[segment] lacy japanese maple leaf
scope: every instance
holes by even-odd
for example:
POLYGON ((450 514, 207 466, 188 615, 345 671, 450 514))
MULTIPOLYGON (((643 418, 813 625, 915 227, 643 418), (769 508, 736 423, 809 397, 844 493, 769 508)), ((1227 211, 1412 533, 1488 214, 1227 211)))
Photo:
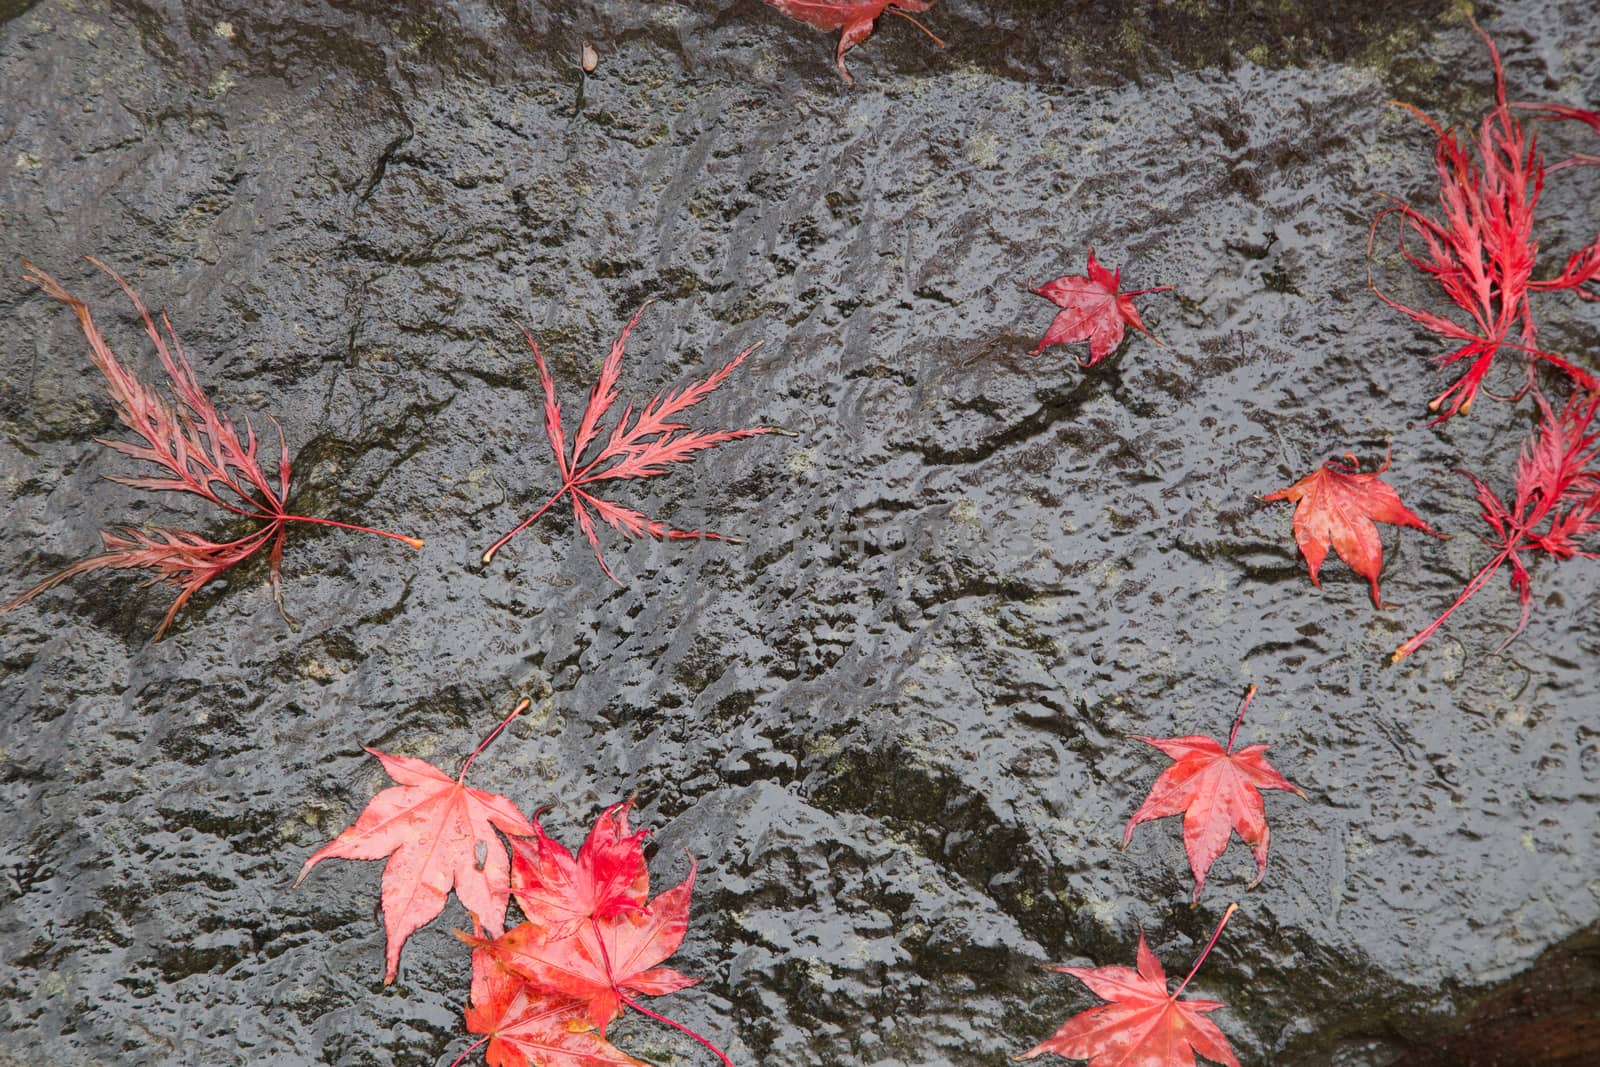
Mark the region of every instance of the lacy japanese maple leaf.
POLYGON ((1157 748, 1175 761, 1158 778, 1146 799, 1127 825, 1122 848, 1126 848, 1138 823, 1182 813, 1184 844, 1195 882, 1192 900, 1197 903, 1211 865, 1227 847, 1231 832, 1237 832, 1256 857, 1258 872, 1250 887, 1259 883, 1267 868, 1270 834, 1260 789, 1288 790, 1304 798, 1304 793, 1284 778, 1265 759, 1266 744, 1254 744, 1234 752, 1235 737, 1257 688, 1250 686, 1235 720, 1226 750, 1211 737, 1196 735, 1168 738, 1134 737, 1157 748))
POLYGON ((1441 627, 1454 611, 1486 585, 1503 566, 1510 565, 1510 585, 1519 598, 1521 619, 1506 643, 1521 633, 1529 621, 1532 599, 1531 579, 1523 556, 1539 552, 1556 559, 1600 558, 1600 554, 1583 548, 1583 541, 1600 532, 1600 431, 1593 425, 1600 406, 1600 392, 1576 392, 1559 413, 1553 410, 1541 394, 1535 393, 1543 416, 1537 430, 1520 454, 1514 500, 1509 507, 1483 480, 1469 473, 1483 517, 1493 534, 1483 539, 1496 553, 1467 584, 1460 596, 1435 620, 1395 651, 1392 658, 1396 663, 1415 651, 1441 627))
POLYGON ((1287 500, 1298 504, 1292 521, 1295 540, 1306 560, 1312 583, 1320 587, 1319 572, 1330 545, 1355 573, 1369 580, 1374 607, 1383 609, 1378 582, 1382 566, 1382 543, 1375 524, 1380 522, 1417 528, 1438 538, 1448 537, 1435 531, 1402 503, 1396 491, 1380 478, 1391 462, 1388 456, 1378 470, 1361 474, 1357 457, 1347 452, 1348 467, 1341 466, 1338 460, 1328 460, 1323 467, 1287 487, 1261 497, 1264 501, 1287 500))
POLYGON ((382 880, 382 902, 386 928, 386 985, 395 981, 401 948, 412 933, 440 914, 453 887, 461 902, 494 937, 501 934, 511 889, 508 856, 493 827, 508 835, 533 835, 536 829, 509 798, 463 785, 465 777, 477 755, 530 703, 524 698, 465 761, 459 776, 452 778, 423 760, 367 749, 397 784, 375 795, 355 823, 306 861, 294 885, 298 886, 319 862, 328 858, 370 860, 388 857, 382 880))
POLYGON ((1225 1006, 1224 1002, 1179 998, 1209 953, 1238 905, 1230 905, 1210 940, 1184 981, 1169 995, 1164 968, 1147 946, 1142 930, 1136 955, 1137 970, 1119 966, 1050 968, 1077 978, 1106 1003, 1073 1016, 1055 1035, 1017 1058, 1030 1059, 1049 1052, 1066 1058, 1090 1060, 1090 1067, 1195 1067, 1195 1052, 1215 1063, 1240 1067, 1227 1039, 1218 1026, 1205 1016, 1225 1006))
POLYGON ((485 1058, 490 1067, 649 1067, 606 1042, 588 1018, 583 1003, 567 997, 542 993, 501 965, 487 949, 474 950, 471 1002, 465 1013, 468 1032, 486 1035, 460 1055, 450 1067, 458 1067, 477 1048, 487 1044, 485 1058))
POLYGON ((291 471, 286 441, 282 439, 275 478, 269 478, 258 460, 256 436, 247 422, 243 440, 228 417, 218 412, 200 385, 165 314, 160 317, 165 337, 133 289, 111 268, 91 257, 89 261, 110 276, 130 299, 156 349, 174 402, 169 402, 118 361, 93 320, 87 305, 66 291, 57 280, 24 260, 24 278, 73 309, 89 344, 91 361, 104 377, 120 422, 145 443, 105 440, 99 442, 133 459, 151 463, 164 470, 163 477, 110 477, 114 481, 145 491, 191 493, 228 513, 259 523, 253 531, 233 541, 217 542, 187 530, 161 527, 146 531, 130 528, 102 531, 103 553, 75 563, 0 606, 2 614, 75 576, 102 569, 142 569, 180 590, 155 632, 156 641, 165 635, 180 609, 205 584, 268 546, 271 586, 280 612, 289 620, 281 595, 281 560, 290 522, 310 523, 369 533, 422 548, 420 539, 318 517, 290 514, 287 509, 291 471))
POLYGON ((785 14, 825 31, 842 30, 836 53, 836 65, 846 85, 853 85, 853 79, 845 65, 845 53, 872 35, 876 20, 885 13, 894 14, 909 21, 920 29, 942 49, 944 42, 907 12, 922 13, 931 9, 933 0, 763 0, 785 14))
POLYGON ((545 926, 547 938, 568 937, 592 917, 607 920, 644 909, 649 893, 649 879, 642 844, 649 831, 630 832, 628 823, 631 800, 607 809, 597 820, 576 856, 546 833, 535 815, 535 839, 510 838, 512 858, 511 884, 514 897, 529 921, 545 926))
POLYGON ((1133 299, 1137 296, 1171 290, 1171 285, 1125 292, 1120 291, 1120 268, 1108 270, 1098 262, 1090 249, 1087 264, 1087 275, 1068 275, 1029 289, 1062 308, 1032 354, 1039 354, 1048 346, 1089 341, 1090 353, 1088 361, 1079 360, 1081 366, 1090 367, 1114 352, 1124 337, 1125 327, 1130 326, 1161 344, 1145 326, 1133 299))
POLYGON ((663 476, 675 465, 692 461, 699 453, 734 440, 765 434, 794 435, 776 427, 760 426, 734 430, 692 430, 675 418, 712 394, 757 346, 746 348, 710 377, 673 392, 659 393, 639 410, 627 404, 593 458, 585 459, 585 451, 601 437, 604 418, 620 396, 617 388, 626 340, 648 306, 648 302, 636 312, 614 344, 591 391, 569 449, 553 381, 532 336, 522 331, 533 351, 543 390, 544 425, 563 486, 522 522, 482 554, 485 566, 502 547, 564 497, 570 498, 578 528, 584 533, 605 575, 617 582, 600 549, 594 515, 629 538, 736 540, 713 532, 679 530, 597 495, 603 483, 663 476))
POLYGON ((1507 347, 1525 354, 1530 385, 1537 362, 1548 362, 1574 377, 1584 388, 1594 388, 1594 378, 1561 357, 1540 349, 1528 294, 1542 290, 1572 290, 1591 300, 1597 297, 1582 288, 1600 280, 1600 240, 1572 255, 1563 274, 1548 280, 1533 279, 1538 246, 1534 217, 1547 172, 1535 138, 1527 134, 1507 102, 1503 68, 1493 41, 1479 28, 1489 50, 1496 79, 1496 106, 1484 116, 1475 139, 1443 127, 1421 112, 1402 104, 1426 122, 1436 137, 1434 162, 1439 182, 1440 213, 1436 218, 1400 201, 1373 218, 1372 234, 1390 213, 1399 217, 1399 248, 1407 262, 1434 280, 1469 321, 1465 323, 1399 302, 1373 283, 1372 289, 1386 304, 1461 347, 1437 358, 1440 365, 1468 364, 1461 377, 1428 403, 1442 418, 1468 413, 1498 353, 1507 347), (1420 253, 1407 246, 1408 233, 1421 244, 1420 253))

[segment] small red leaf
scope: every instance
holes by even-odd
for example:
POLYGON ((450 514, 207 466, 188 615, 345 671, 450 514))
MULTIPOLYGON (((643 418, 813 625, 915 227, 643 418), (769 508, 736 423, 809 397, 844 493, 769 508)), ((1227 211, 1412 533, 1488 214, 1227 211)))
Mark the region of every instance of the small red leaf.
POLYGON ((486 1062, 492 1067, 648 1067, 642 1062, 614 1047, 602 1037, 588 1019, 581 1001, 539 992, 501 965, 487 949, 474 950, 471 1004, 465 1012, 467 1031, 487 1036, 486 1062))
POLYGON ((510 841, 512 857, 511 891, 530 923, 543 926, 548 939, 568 937, 592 916, 605 920, 645 909, 650 881, 641 845, 648 831, 629 832, 628 813, 632 800, 609 808, 599 817, 576 857, 564 846, 547 835, 536 817, 534 824, 536 835, 532 840, 513 836, 510 841))
MULTIPOLYGON (((463 779, 477 751, 455 779, 422 760, 368 749, 397 784, 374 795, 355 823, 306 861, 295 883, 297 887, 317 864, 328 858, 370 860, 388 857, 382 881, 382 901, 387 937, 385 985, 395 980, 401 948, 412 933, 441 913, 452 887, 463 905, 495 937, 504 929, 504 917, 511 890, 508 857, 492 827, 508 835, 531 836, 537 831, 511 800, 501 795, 466 787, 463 779)), ((524 699, 479 748, 478 752, 529 704, 524 699)))
POLYGON ((1176 762, 1159 776, 1146 799, 1126 825, 1123 845, 1126 849, 1138 823, 1182 813, 1184 843, 1195 881, 1192 900, 1197 903, 1211 865, 1225 850, 1231 833, 1235 831, 1254 853, 1258 870, 1252 888, 1265 876, 1271 837, 1260 789, 1290 790, 1303 798, 1305 794, 1278 773, 1265 759, 1266 744, 1250 745, 1236 752, 1232 748, 1240 725, 1257 688, 1251 685, 1240 708, 1226 749, 1210 737, 1196 735, 1168 738, 1134 737, 1161 750, 1176 762))
POLYGON ((1369 580, 1374 606, 1382 610, 1378 579, 1382 566, 1382 544, 1375 522, 1414 527, 1438 538, 1446 537, 1434 530, 1402 503, 1396 491, 1379 477, 1389 468, 1389 457, 1375 472, 1359 473, 1359 461, 1348 453, 1349 466, 1343 469, 1335 459, 1292 485, 1261 497, 1265 501, 1286 500, 1298 503, 1293 520, 1294 537, 1306 560, 1312 583, 1320 587, 1319 572, 1330 545, 1355 573, 1369 580))
POLYGON ((1107 1003, 1073 1016, 1055 1035, 1016 1058, 1023 1060, 1049 1053, 1072 1059, 1088 1059, 1091 1067, 1193 1067, 1196 1051, 1208 1060, 1231 1067, 1240 1067, 1227 1039, 1219 1027, 1206 1016, 1226 1005, 1215 1000, 1179 999, 1182 992, 1208 954, 1237 905, 1231 905, 1185 981, 1169 995, 1165 971, 1140 934, 1136 970, 1120 966, 1089 968, 1057 966, 1050 969, 1076 977, 1107 1003))
POLYGON ((702 452, 734 440, 786 431, 764 425, 733 430, 693 430, 675 417, 709 397, 756 348, 748 347, 708 377, 675 391, 659 393, 639 410, 626 404, 594 457, 585 459, 586 451, 602 438, 602 420, 615 404, 626 339, 639 321, 647 304, 639 309, 617 338, 590 393, 584 412, 569 449, 554 384, 537 344, 524 332, 537 364, 543 395, 544 425, 563 484, 552 496, 483 554, 482 563, 487 566, 498 551, 563 498, 569 496, 577 525, 590 545, 604 574, 616 580, 600 549, 599 534, 590 507, 610 526, 630 538, 647 536, 659 540, 733 540, 715 532, 680 530, 598 496, 602 483, 644 479, 665 475, 676 465, 692 462, 702 452))
POLYGON ((1049 300, 1062 308, 1032 354, 1039 354, 1048 346, 1089 341, 1090 359, 1079 361, 1082 366, 1092 366, 1114 352, 1123 339, 1125 327, 1130 326, 1160 343, 1145 326, 1133 300, 1136 296, 1170 290, 1169 286, 1120 293, 1120 269, 1108 270, 1098 262, 1092 250, 1088 254, 1087 275, 1062 276, 1030 291, 1049 300))
POLYGON ((944 42, 906 12, 921 13, 931 9, 933 0, 764 0, 770 5, 789 16, 826 31, 842 30, 836 53, 836 65, 846 85, 853 85, 853 80, 845 64, 845 54, 872 34, 876 20, 884 13, 895 14, 913 23, 940 47, 944 47, 944 42))

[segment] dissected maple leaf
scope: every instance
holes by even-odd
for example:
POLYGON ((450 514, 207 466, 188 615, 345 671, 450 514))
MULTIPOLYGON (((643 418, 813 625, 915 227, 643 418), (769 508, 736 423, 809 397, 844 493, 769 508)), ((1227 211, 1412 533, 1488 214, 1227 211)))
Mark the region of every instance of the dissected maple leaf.
POLYGON ((1126 826, 1122 848, 1127 848, 1137 824, 1182 813, 1184 844, 1195 881, 1192 902, 1197 902, 1211 866, 1226 848, 1231 833, 1236 831, 1255 856, 1259 872, 1249 887, 1254 887, 1264 877, 1268 860, 1270 834, 1260 789, 1288 790, 1304 798, 1304 794, 1270 765, 1264 755, 1268 745, 1254 744, 1234 752, 1235 739, 1257 687, 1248 688, 1225 749, 1211 737, 1196 735, 1168 738, 1134 737, 1157 748, 1175 761, 1158 778, 1147 797, 1126 826))
POLYGON ((536 343, 526 330, 522 331, 533 351, 543 390, 544 425, 563 486, 522 522, 483 553, 482 561, 486 566, 503 546, 565 496, 570 496, 577 524, 588 540, 605 575, 617 581, 600 551, 597 529, 591 512, 629 538, 735 540, 713 532, 678 530, 634 510, 598 497, 596 487, 604 482, 647 478, 667 474, 673 465, 692 461, 699 453, 733 440, 766 434, 794 435, 776 427, 760 426, 734 430, 692 430, 674 418, 711 395, 758 345, 749 346, 708 378, 673 392, 659 393, 636 413, 632 404, 626 405, 595 457, 586 460, 583 453, 602 435, 602 420, 618 398, 618 384, 626 340, 648 306, 648 302, 636 312, 613 345, 590 392, 584 414, 568 448, 555 386, 536 343))
POLYGON ((1298 503, 1293 520, 1294 537, 1307 562, 1312 583, 1320 587, 1319 572, 1330 545, 1355 573, 1369 580, 1374 607, 1382 609, 1378 578, 1382 567, 1382 544, 1375 522, 1414 527, 1441 539, 1448 537, 1435 531, 1402 503, 1396 491, 1380 478, 1390 465, 1390 455, 1376 471, 1361 474, 1357 458, 1348 452, 1349 467, 1342 467, 1335 458, 1288 487, 1263 496, 1262 501, 1286 500, 1298 503))
POLYGON ((1088 1059, 1091 1067, 1195 1067, 1195 1052, 1215 1063, 1240 1067, 1227 1039, 1219 1027, 1206 1016, 1226 1005, 1214 1000, 1178 999, 1216 942, 1238 905, 1230 905, 1210 940, 1184 981, 1169 995, 1164 969, 1147 945, 1141 929, 1137 955, 1137 970, 1121 966, 1085 967, 1054 966, 1050 969, 1076 977, 1107 1003, 1082 1012, 1069 1020, 1055 1035, 1016 1058, 1023 1061, 1049 1052, 1070 1059, 1088 1059))
POLYGON ((395 980, 401 948, 412 933, 440 914, 453 887, 461 902, 494 937, 501 934, 511 886, 507 854, 492 827, 508 835, 533 835, 536 827, 505 796, 464 786, 465 775, 476 757, 530 702, 524 698, 466 760, 458 777, 452 778, 423 760, 367 749, 397 784, 374 795, 355 823, 306 861, 295 882, 297 887, 317 864, 328 858, 367 860, 388 857, 382 880, 382 901, 386 930, 386 986, 395 980))
POLYGON ((1373 291, 1385 303, 1461 347, 1436 359, 1442 365, 1468 363, 1461 377, 1428 403, 1443 418, 1468 413, 1500 349, 1509 347, 1527 354, 1529 385, 1539 361, 1558 367, 1585 388, 1595 388, 1593 376, 1556 354, 1540 349, 1529 299, 1532 291, 1568 289, 1593 299, 1582 287, 1600 278, 1600 240, 1570 257, 1564 274, 1544 281, 1532 278, 1539 246, 1534 231, 1535 213, 1547 171, 1535 139, 1526 133, 1507 101, 1503 68, 1494 42, 1479 28, 1490 53, 1496 81, 1496 106, 1484 116, 1475 139, 1443 127, 1417 109, 1401 104, 1424 120, 1436 136, 1434 161, 1439 181, 1440 216, 1433 217, 1399 200, 1373 218, 1368 253, 1380 222, 1391 213, 1399 217, 1399 249, 1407 262, 1433 279, 1470 321, 1466 324, 1397 301, 1368 279, 1373 291), (1408 233, 1422 245, 1420 254, 1407 245, 1408 233))
POLYGON ((1062 308, 1032 354, 1038 354, 1051 345, 1089 341, 1090 355, 1087 361, 1079 360, 1081 366, 1090 367, 1115 351, 1123 338, 1126 326, 1131 326, 1160 344, 1145 326, 1133 300, 1136 296, 1171 290, 1171 285, 1125 292, 1120 292, 1120 268, 1108 270, 1097 261, 1092 249, 1088 253, 1087 275, 1067 275, 1046 283, 1030 291, 1049 300, 1062 308))
POLYGON ((465 1013, 468 1032, 486 1035, 451 1064, 456 1067, 477 1048, 487 1043, 485 1058, 490 1067, 649 1067, 642 1062, 616 1048, 601 1036, 587 1016, 583 1002, 566 997, 542 993, 504 967, 486 948, 474 950, 471 1002, 465 1013))
POLYGON ((1469 473, 1483 517, 1493 533, 1483 539, 1497 554, 1476 573, 1458 597, 1440 616, 1394 652, 1392 659, 1395 663, 1416 651, 1466 601, 1487 584, 1502 566, 1510 564, 1510 585, 1517 594, 1521 610, 1520 622, 1506 643, 1522 632, 1529 620, 1532 601, 1531 579, 1522 556, 1537 552, 1562 560, 1576 557, 1600 559, 1600 553, 1582 548, 1582 541, 1600 532, 1600 431, 1593 424, 1600 407, 1600 392, 1577 392, 1559 413, 1553 410, 1542 395, 1536 392, 1542 420, 1520 455, 1513 503, 1508 507, 1483 480, 1469 473))
POLYGON ((534 839, 511 837, 511 891, 528 920, 544 926, 547 938, 567 937, 592 916, 604 920, 643 910, 649 894, 649 877, 641 843, 649 831, 630 832, 628 825, 629 800, 604 811, 576 855, 546 834, 536 813, 534 839))
POLYGON ((120 422, 146 443, 106 440, 99 442, 126 456, 162 467, 165 476, 139 478, 112 476, 110 480, 144 491, 191 493, 231 514, 264 524, 234 541, 216 542, 188 530, 160 527, 145 531, 129 528, 101 532, 104 552, 75 563, 0 606, 0 615, 77 575, 103 569, 140 569, 153 572, 152 582, 165 582, 181 590, 157 628, 155 639, 160 641, 185 603, 205 584, 269 545, 271 587, 280 612, 289 620, 281 595, 281 561, 289 522, 303 522, 369 533, 422 548, 420 539, 318 517, 290 514, 287 509, 291 471, 287 444, 279 430, 281 444, 275 479, 269 479, 257 457, 257 438, 247 422, 243 441, 231 421, 217 410, 200 385, 165 314, 160 317, 165 337, 134 290, 109 266, 89 256, 89 261, 110 276, 129 298, 141 318, 166 374, 171 403, 119 362, 95 324, 87 305, 66 291, 56 279, 24 260, 24 278, 74 310, 89 345, 91 361, 104 377, 120 422))
POLYGON ((885 13, 893 14, 912 22, 941 48, 946 44, 909 13, 926 13, 932 6, 934 0, 763 0, 785 14, 825 31, 842 30, 836 53, 836 65, 846 85, 853 85, 853 79, 846 67, 844 54, 872 35, 876 20, 885 13))

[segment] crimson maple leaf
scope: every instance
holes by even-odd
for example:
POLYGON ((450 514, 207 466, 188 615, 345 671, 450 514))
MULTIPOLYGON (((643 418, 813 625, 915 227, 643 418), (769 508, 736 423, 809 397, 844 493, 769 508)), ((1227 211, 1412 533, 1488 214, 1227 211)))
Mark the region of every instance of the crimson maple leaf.
POLYGON ((534 839, 511 837, 511 887, 521 909, 531 922, 544 925, 548 939, 567 937, 591 917, 605 920, 644 909, 649 891, 649 879, 642 844, 649 831, 630 832, 628 822, 629 800, 607 809, 597 820, 575 858, 567 848, 546 834, 536 814, 534 839))
POLYGON ((1165 972, 1140 931, 1136 970, 1120 966, 1090 968, 1055 966, 1050 969, 1076 977, 1107 1003, 1075 1015, 1055 1035, 1018 1057, 1020 1061, 1048 1053, 1074 1059, 1088 1059, 1091 1067, 1195 1067, 1195 1052, 1216 1063, 1240 1067, 1227 1039, 1219 1027, 1206 1016, 1226 1005, 1214 1000, 1178 999, 1201 965, 1238 905, 1230 905, 1208 944, 1181 985, 1169 995, 1165 972))
POLYGON ((603 921, 593 916, 570 936, 552 940, 546 937, 547 923, 535 920, 520 925, 492 941, 468 941, 485 949, 515 974, 539 990, 574 998, 584 1003, 589 1018, 603 1034, 624 1003, 643 1011, 630 994, 662 995, 689 987, 698 981, 669 968, 655 966, 676 952, 686 932, 695 868, 691 857, 691 870, 683 883, 660 894, 641 911, 603 921))
POLYGON ((376 794, 353 824, 307 860, 294 883, 297 887, 317 864, 328 858, 367 860, 389 857, 382 879, 382 901, 386 930, 386 986, 395 980, 401 948, 412 933, 440 914, 453 887, 460 901, 493 936, 501 934, 511 886, 507 855, 491 826, 508 835, 533 835, 536 827, 505 796, 464 786, 465 775, 476 757, 530 702, 524 698, 467 759, 458 777, 452 778, 419 758, 390 755, 367 747, 397 784, 376 794))
POLYGON ((1176 762, 1159 776, 1146 799, 1126 826, 1122 848, 1126 849, 1138 823, 1182 813, 1184 844, 1195 881, 1192 900, 1197 903, 1211 864, 1222 854, 1234 830, 1252 848, 1259 870, 1249 887, 1254 887, 1265 875, 1271 838, 1260 789, 1289 790, 1304 798, 1304 794, 1281 775, 1265 760, 1266 744, 1250 745, 1234 753, 1235 738, 1257 688, 1251 685, 1244 698, 1225 749, 1211 737, 1196 735, 1168 738, 1134 737, 1161 750, 1176 762))
POLYGON ((825 31, 842 30, 836 53, 836 65, 846 85, 853 85, 853 79, 845 65, 845 53, 872 35, 876 20, 884 13, 894 14, 913 23, 941 48, 946 44, 907 12, 923 13, 931 8, 934 0, 764 0, 771 6, 788 15, 825 31))
POLYGON ((1033 352, 1036 356, 1049 346, 1089 341, 1090 357, 1079 365, 1091 367, 1115 351, 1123 339, 1126 326, 1131 326, 1160 344, 1145 326, 1133 300, 1137 296, 1171 290, 1171 285, 1125 292, 1120 292, 1120 268, 1108 270, 1098 262, 1091 248, 1088 254, 1087 275, 1068 275, 1029 289, 1062 308, 1033 352))
POLYGON ((539 992, 500 964, 487 949, 474 950, 471 1002, 465 1013, 467 1031, 485 1036, 463 1053, 451 1067, 456 1067, 477 1048, 487 1043, 485 1058, 490 1067, 649 1067, 606 1041, 587 1018, 583 1003, 570 998, 539 992))
MULTIPOLYGON (((1398 250, 1411 265, 1434 280, 1466 318, 1466 322, 1397 301, 1369 278, 1369 285, 1383 302, 1459 347, 1436 358, 1439 365, 1466 364, 1461 377, 1428 403, 1439 419, 1468 414, 1501 348, 1509 347, 1525 356, 1527 383, 1532 386, 1537 362, 1544 361, 1564 371, 1584 388, 1597 387, 1590 373, 1537 346, 1537 328, 1529 298, 1530 292, 1569 289, 1590 300, 1600 297, 1583 287, 1600 282, 1600 240, 1570 256, 1566 270, 1555 279, 1539 280, 1532 277, 1540 244, 1533 228, 1547 174, 1584 158, 1546 168, 1535 138, 1526 132, 1508 103, 1503 66, 1492 38, 1474 23, 1488 49, 1496 80, 1496 106, 1484 115, 1476 136, 1443 127, 1415 107, 1400 104, 1424 120, 1435 137, 1434 161, 1439 185, 1439 212, 1436 217, 1398 200, 1374 217, 1369 233, 1369 257, 1379 224, 1392 213, 1398 218, 1398 250)), ((1547 104, 1540 109, 1558 117, 1589 121, 1579 109, 1547 104)))
POLYGON ((90 256, 88 260, 111 277, 130 299, 157 351, 174 403, 159 394, 119 362, 95 324, 87 305, 66 291, 56 279, 24 260, 24 278, 74 310, 89 345, 91 361, 104 377, 120 422, 146 443, 106 440, 99 442, 133 459, 148 462, 164 470, 162 478, 110 476, 110 480, 144 491, 190 493, 227 512, 262 524, 237 540, 219 543, 187 530, 159 527, 146 531, 130 528, 101 531, 104 553, 78 561, 0 606, 2 615, 75 576, 103 569, 140 569, 153 572, 152 582, 164 582, 180 589, 155 632, 157 642, 165 635, 180 610, 202 586, 269 546, 270 581, 279 612, 291 623, 281 593, 281 562, 289 522, 337 527, 397 540, 420 550, 421 539, 319 517, 290 514, 287 507, 292 466, 280 427, 280 454, 275 478, 269 478, 257 457, 258 440, 247 422, 243 439, 229 419, 218 411, 200 385, 165 314, 160 317, 165 337, 134 290, 111 268, 90 256))
POLYGON ((759 426, 733 430, 692 430, 674 418, 710 396, 758 345, 749 346, 711 376, 674 392, 659 393, 636 413, 632 404, 626 405, 597 454, 586 461, 584 453, 601 436, 602 420, 619 397, 617 388, 626 341, 650 302, 636 312, 613 345, 590 392, 586 408, 568 450, 560 406, 551 377, 534 339, 524 330, 538 367, 543 393, 544 425, 563 486, 522 522, 483 553, 482 561, 486 566, 503 546, 565 496, 570 498, 576 522, 588 540, 605 575, 616 581, 600 550, 594 514, 629 538, 736 540, 713 532, 680 530, 598 496, 596 487, 602 482, 649 478, 666 474, 673 465, 692 461, 699 453, 733 440, 767 434, 795 435, 775 427, 759 426))
POLYGON ((1541 394, 1535 393, 1541 412, 1540 423, 1521 451, 1512 505, 1506 505, 1488 484, 1470 473, 1483 519, 1494 533, 1483 539, 1497 554, 1473 576, 1457 599, 1441 615, 1392 654, 1395 663, 1417 650, 1462 604, 1484 587, 1503 566, 1510 565, 1510 585, 1518 597, 1521 610, 1520 623, 1507 639, 1508 644, 1528 625, 1532 604, 1532 581, 1524 557, 1540 553, 1558 560, 1600 557, 1600 553, 1583 547, 1600 529, 1600 432, 1593 425, 1600 408, 1600 392, 1577 392, 1558 413, 1541 394))
POLYGON ((1369 580, 1374 607, 1382 609, 1378 578, 1382 567, 1382 544, 1375 522, 1414 527, 1443 540, 1449 536, 1436 532, 1402 503, 1396 491, 1380 478, 1390 465, 1389 455, 1376 471, 1361 474, 1355 454, 1347 453, 1348 467, 1342 467, 1336 458, 1288 487, 1263 496, 1262 501, 1286 500, 1298 503, 1293 520, 1293 532, 1298 545, 1307 562, 1312 583, 1320 588, 1319 571, 1330 545, 1355 573, 1369 580))

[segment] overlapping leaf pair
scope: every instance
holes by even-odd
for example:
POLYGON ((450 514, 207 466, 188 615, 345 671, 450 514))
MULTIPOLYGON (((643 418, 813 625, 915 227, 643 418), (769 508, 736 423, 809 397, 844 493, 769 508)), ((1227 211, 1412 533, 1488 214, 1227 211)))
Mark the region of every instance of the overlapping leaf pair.
POLYGON ((646 832, 629 829, 629 800, 601 813, 576 856, 545 833, 537 815, 530 821, 508 797, 464 786, 466 774, 476 757, 529 703, 525 699, 481 742, 454 779, 422 760, 370 750, 397 784, 376 794, 353 825, 307 859, 296 885, 324 858, 387 859, 381 890, 387 942, 386 984, 395 980, 404 941, 441 912, 452 888, 474 919, 475 932, 458 935, 472 947, 472 1000, 465 1014, 468 1031, 485 1036, 456 1061, 484 1044, 490 1067, 600 1067, 640 1062, 608 1043, 607 1028, 627 1007, 680 1030, 729 1063, 725 1055, 700 1034, 640 1004, 638 997, 665 995, 691 986, 697 981, 659 964, 678 950, 687 930, 695 864, 681 883, 652 898, 643 847, 646 832), (526 921, 506 930, 506 905, 514 898, 526 921), (509 853, 495 831, 507 835, 509 853))
MULTIPOLYGON (((1051 969, 1076 977, 1106 1003, 1073 1016, 1056 1034, 1017 1058, 1026 1060, 1045 1053, 1090 1060, 1093 1067, 1193 1067, 1195 1052, 1214 1062, 1239 1067, 1227 1037, 1206 1015, 1226 1005, 1218 1001, 1180 998, 1239 905, 1231 903, 1185 980, 1169 994, 1165 972, 1140 933, 1135 970, 1117 966, 1086 968, 1058 966, 1051 969)), ((1165 738, 1135 737, 1165 752, 1175 762, 1164 770, 1126 827, 1122 846, 1126 849, 1138 824, 1173 815, 1183 815, 1183 839, 1195 882, 1192 903, 1197 904, 1210 868, 1235 832, 1251 847, 1258 866, 1254 886, 1265 876, 1271 839, 1260 790, 1283 790, 1305 795, 1267 763, 1264 744, 1254 744, 1235 751, 1237 735, 1257 688, 1250 686, 1238 710, 1226 748, 1203 734, 1165 738)))

